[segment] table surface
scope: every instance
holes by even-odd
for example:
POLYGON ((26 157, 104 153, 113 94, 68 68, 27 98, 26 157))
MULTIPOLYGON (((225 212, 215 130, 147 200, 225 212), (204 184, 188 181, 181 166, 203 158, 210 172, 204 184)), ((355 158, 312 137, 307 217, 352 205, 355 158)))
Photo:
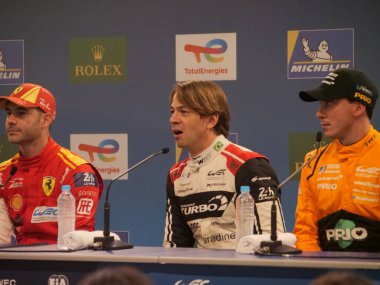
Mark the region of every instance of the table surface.
POLYGON ((43 245, 45 246, 27 247, 17 247, 4 249, 0 249, 0 260, 15 260, 19 259, 26 260, 82 261, 91 262, 107 262, 171 264, 218 265, 241 266, 251 266, 309 268, 364 269, 380 269, 380 254, 376 253, 357 253, 335 252, 321 252, 317 253, 309 252, 304 252, 298 255, 274 256, 259 256, 252 254, 241 254, 237 253, 233 250, 219 250, 188 248, 139 247, 128 249, 111 251, 91 250, 83 250, 71 252, 60 252, 55 245, 43 245))

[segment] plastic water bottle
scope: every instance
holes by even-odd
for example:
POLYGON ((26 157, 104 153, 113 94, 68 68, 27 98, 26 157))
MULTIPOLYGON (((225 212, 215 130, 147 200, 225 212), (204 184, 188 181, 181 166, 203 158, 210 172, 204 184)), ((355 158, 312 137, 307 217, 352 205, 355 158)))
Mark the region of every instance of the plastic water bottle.
POLYGON ((240 239, 245 236, 253 234, 253 228, 255 216, 254 215, 254 200, 250 193, 250 186, 241 186, 241 194, 237 197, 236 206, 236 247, 237 247, 240 239))
POLYGON ((71 193, 71 189, 70 185, 62 185, 62 192, 59 196, 57 201, 58 207, 58 236, 57 245, 59 249, 67 249, 63 242, 63 236, 67 233, 75 230, 75 197, 71 193))

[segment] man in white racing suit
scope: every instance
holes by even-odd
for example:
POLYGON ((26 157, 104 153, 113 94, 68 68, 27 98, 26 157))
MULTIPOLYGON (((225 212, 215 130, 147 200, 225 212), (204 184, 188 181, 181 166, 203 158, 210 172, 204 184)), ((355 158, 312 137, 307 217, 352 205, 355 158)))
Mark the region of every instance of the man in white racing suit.
MULTIPOLYGON (((240 186, 249 185, 255 202, 255 215, 254 234, 270 233, 271 226, 270 217, 272 204, 278 184, 278 179, 267 158, 262 155, 230 142, 226 137, 229 131, 230 112, 227 99, 221 87, 214 82, 206 81, 190 81, 192 82, 177 83, 174 87, 170 99, 171 116, 170 120, 172 131, 178 147, 186 150, 190 153, 188 158, 174 165, 169 172, 167 183, 167 200, 165 233, 163 245, 167 247, 189 247, 231 249, 236 247, 235 200, 240 192, 240 186)), ((285 232, 285 225, 279 199, 277 199, 277 232, 285 232)))

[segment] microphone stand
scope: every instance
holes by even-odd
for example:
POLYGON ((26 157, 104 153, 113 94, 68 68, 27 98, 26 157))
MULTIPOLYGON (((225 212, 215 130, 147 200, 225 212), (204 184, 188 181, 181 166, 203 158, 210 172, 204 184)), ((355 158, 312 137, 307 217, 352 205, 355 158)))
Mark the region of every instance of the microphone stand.
POLYGON ((283 244, 281 240, 277 240, 277 209, 276 202, 279 198, 279 190, 287 183, 304 168, 310 164, 312 160, 316 158, 321 144, 322 134, 321 132, 317 132, 316 139, 316 153, 312 156, 299 168, 295 171, 281 183, 276 187, 274 194, 273 202, 271 208, 271 226, 270 241, 262 241, 260 245, 260 249, 254 252, 257 255, 274 255, 295 254, 299 254, 303 252, 295 247, 293 247, 283 244))
POLYGON ((113 250, 128 249, 133 248, 133 245, 120 240, 115 240, 113 236, 110 235, 110 211, 109 192, 112 184, 116 181, 123 176, 136 168, 142 164, 156 156, 161 154, 165 154, 169 152, 169 148, 163 148, 161 151, 153 154, 144 159, 116 177, 112 179, 107 188, 106 193, 106 197, 104 205, 104 226, 103 237, 94 237, 94 243, 100 244, 100 248, 96 247, 95 246, 95 250, 113 250))
POLYGON ((15 165, 13 165, 10 171, 10 175, 9 176, 5 182, 6 183, 0 184, 0 188, 4 188, 8 183, 13 176, 14 176, 18 169, 17 168, 15 165))

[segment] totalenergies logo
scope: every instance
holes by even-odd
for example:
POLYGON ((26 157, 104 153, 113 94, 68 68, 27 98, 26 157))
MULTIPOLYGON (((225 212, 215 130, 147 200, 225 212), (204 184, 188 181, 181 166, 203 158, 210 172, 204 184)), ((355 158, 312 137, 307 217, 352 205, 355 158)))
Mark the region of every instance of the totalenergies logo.
POLYGON ((184 45, 184 49, 185 51, 194 53, 197 62, 200 63, 201 61, 201 54, 204 54, 206 60, 213 63, 217 63, 223 61, 225 57, 213 57, 212 55, 224 53, 227 49, 227 42, 222 39, 214 39, 207 42, 206 46, 201 46, 189 44, 184 45))
POLYGON ((91 163, 92 161, 93 163, 95 154, 97 154, 98 158, 102 161, 107 162, 111 162, 115 161, 116 157, 114 156, 110 156, 110 154, 113 154, 118 152, 119 148, 119 144, 116 140, 112 139, 106 139, 102 141, 101 141, 98 146, 91 145, 85 144, 79 144, 78 148, 82 151, 87 152, 89 156, 91 163))

